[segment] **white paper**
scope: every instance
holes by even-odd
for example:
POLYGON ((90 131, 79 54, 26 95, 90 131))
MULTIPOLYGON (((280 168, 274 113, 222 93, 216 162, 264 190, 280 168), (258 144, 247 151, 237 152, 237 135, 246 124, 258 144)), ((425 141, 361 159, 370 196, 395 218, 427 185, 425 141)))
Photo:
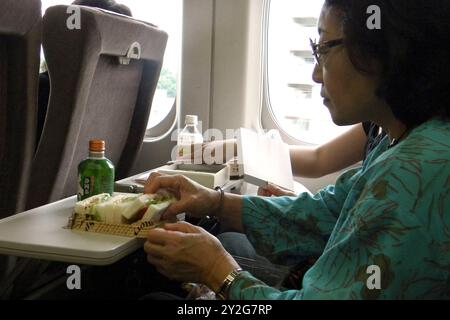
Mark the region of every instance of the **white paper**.
POLYGON ((237 137, 238 151, 238 156, 239 162, 243 164, 244 170, 244 180, 255 185, 265 187, 269 182, 290 190, 294 190, 294 186, 289 151, 289 146, 282 141, 279 134, 275 129, 266 134, 260 134, 248 129, 241 128, 238 133, 237 137))

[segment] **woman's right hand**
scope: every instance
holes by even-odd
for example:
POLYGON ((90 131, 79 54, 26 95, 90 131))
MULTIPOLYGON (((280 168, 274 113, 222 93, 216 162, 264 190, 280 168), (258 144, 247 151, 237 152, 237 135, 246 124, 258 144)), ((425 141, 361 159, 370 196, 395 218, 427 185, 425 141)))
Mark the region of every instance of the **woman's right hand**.
POLYGON ((193 217, 200 218, 204 217, 216 211, 220 205, 220 194, 218 191, 206 188, 195 182, 181 175, 165 175, 154 172, 149 177, 144 188, 144 192, 152 194, 162 190, 165 190, 173 194, 178 200, 167 208, 162 217, 162 219, 167 220, 173 219, 178 214, 185 212, 193 217))
POLYGON ((195 164, 224 164, 237 155, 237 145, 235 139, 230 139, 228 140, 216 140, 199 144, 192 144, 190 153, 178 159, 184 162, 191 162, 195 164))
POLYGON ((282 196, 291 196, 296 198, 297 194, 290 190, 282 188, 274 184, 269 183, 266 187, 260 187, 257 194, 260 196, 270 197, 273 196, 277 197, 282 196))

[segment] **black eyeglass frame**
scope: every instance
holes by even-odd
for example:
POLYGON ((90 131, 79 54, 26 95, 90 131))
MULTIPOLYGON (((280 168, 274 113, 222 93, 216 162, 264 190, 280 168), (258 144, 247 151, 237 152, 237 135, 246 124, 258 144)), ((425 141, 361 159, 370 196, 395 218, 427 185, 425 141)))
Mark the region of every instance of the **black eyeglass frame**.
POLYGON ((317 43, 310 38, 310 43, 312 51, 312 55, 316 58, 316 62, 320 67, 321 63, 321 55, 328 53, 329 50, 335 47, 346 44, 344 38, 337 39, 321 42, 323 43, 317 43))

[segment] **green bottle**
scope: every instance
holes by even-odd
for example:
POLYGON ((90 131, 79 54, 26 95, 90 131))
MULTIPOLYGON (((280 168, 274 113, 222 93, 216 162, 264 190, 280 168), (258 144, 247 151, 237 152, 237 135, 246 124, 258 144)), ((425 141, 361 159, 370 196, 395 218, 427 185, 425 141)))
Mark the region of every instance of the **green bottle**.
POLYGON ((78 167, 78 190, 77 195, 78 201, 80 201, 97 194, 106 193, 113 194, 114 186, 115 172, 113 163, 109 159, 105 158, 105 141, 101 140, 91 140, 89 143, 89 157, 81 162, 78 167))

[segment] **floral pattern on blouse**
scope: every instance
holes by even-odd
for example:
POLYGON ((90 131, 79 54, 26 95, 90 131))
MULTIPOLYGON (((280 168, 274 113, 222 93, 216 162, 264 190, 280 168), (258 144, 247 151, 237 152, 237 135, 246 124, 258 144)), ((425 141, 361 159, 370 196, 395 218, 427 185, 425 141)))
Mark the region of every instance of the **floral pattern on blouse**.
POLYGON ((450 298, 450 124, 439 120, 432 120, 414 129, 404 141, 391 148, 387 137, 371 152, 361 168, 350 170, 339 177, 334 186, 329 186, 313 196, 305 193, 296 198, 290 197, 269 198, 250 196, 244 198, 243 211, 243 222, 246 234, 258 253, 265 256, 273 262, 284 265, 294 265, 313 257, 318 257, 317 261, 304 275, 301 290, 290 290, 282 291, 268 286, 247 272, 241 273, 230 289, 230 299, 435 299, 450 298), (374 274, 380 280, 374 288, 374 274), (374 272, 371 266, 376 266, 380 273, 374 272))

